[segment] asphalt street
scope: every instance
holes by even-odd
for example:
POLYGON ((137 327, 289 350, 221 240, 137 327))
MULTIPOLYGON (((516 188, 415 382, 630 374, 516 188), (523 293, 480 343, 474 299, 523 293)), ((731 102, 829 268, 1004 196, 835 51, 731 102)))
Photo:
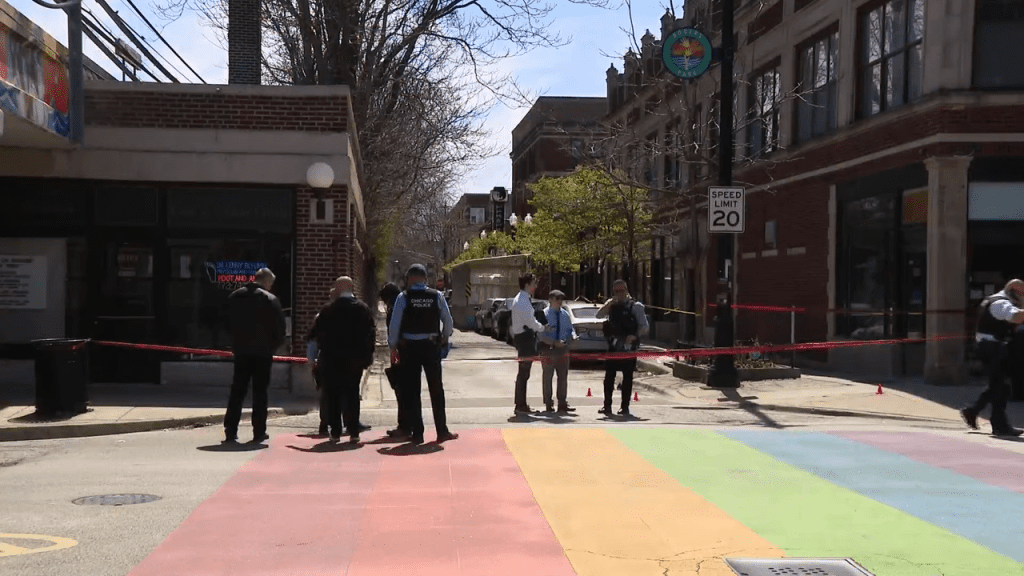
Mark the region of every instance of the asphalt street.
MULTIPOLYGON (((240 444, 223 444, 220 425, 89 438, 0 443, 0 574, 16 576, 197 574, 732 574, 720 558, 731 556, 849 556, 875 567, 875 575, 1024 574, 1014 543, 1024 537, 1024 443, 1004 443, 981 434, 967 434, 956 420, 834 416, 804 411, 775 411, 702 390, 669 375, 638 373, 633 418, 611 418, 596 413, 601 404, 601 366, 579 366, 570 371, 569 403, 579 410, 570 416, 515 417, 511 411, 516 365, 513 348, 476 333, 456 333, 455 346, 444 367, 448 420, 462 439, 413 449, 383 440, 383 430, 395 424, 394 398, 379 363, 365 380, 363 420, 375 429, 364 435, 364 445, 334 444, 315 436, 317 413, 270 420, 270 442, 247 443, 250 430, 243 424, 240 444), (74 503, 98 495, 156 495, 157 500, 117 506, 74 503)), ((540 365, 530 379, 530 405, 540 409, 540 365)), ((812 380, 763 385, 805 394, 812 380)), ((429 423, 430 410, 424 386, 424 419, 429 423)), ((752 393, 742 388, 730 394, 739 400, 752 393)), ((879 397, 878 402, 896 402, 897 395, 879 397)))

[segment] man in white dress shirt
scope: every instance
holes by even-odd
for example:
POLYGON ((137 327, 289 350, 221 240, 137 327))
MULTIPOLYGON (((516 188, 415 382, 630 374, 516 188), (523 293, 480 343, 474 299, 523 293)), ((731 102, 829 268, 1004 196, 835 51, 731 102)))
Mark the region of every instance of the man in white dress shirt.
POLYGON ((534 361, 522 359, 536 357, 538 352, 537 343, 538 334, 544 331, 545 327, 537 320, 532 302, 532 295, 537 285, 537 280, 533 273, 526 273, 519 278, 520 291, 514 299, 511 311, 509 328, 512 332, 514 344, 517 350, 517 354, 520 359, 517 377, 515 385, 515 411, 516 415, 529 414, 533 412, 527 403, 527 384, 534 361))

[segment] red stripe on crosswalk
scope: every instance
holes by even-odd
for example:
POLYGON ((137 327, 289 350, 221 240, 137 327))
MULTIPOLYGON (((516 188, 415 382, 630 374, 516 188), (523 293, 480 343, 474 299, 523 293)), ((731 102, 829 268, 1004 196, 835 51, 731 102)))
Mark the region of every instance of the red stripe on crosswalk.
MULTIPOLYGON (((368 443, 357 448, 294 436, 275 436, 269 449, 241 467, 224 485, 194 510, 129 576, 213 576, 243 574, 250 576, 361 576, 506 575, 540 574, 558 576, 575 574, 499 430, 465 430, 459 439, 440 446, 429 444, 418 448, 368 443)), ((379 438, 381 434, 363 435, 364 442, 379 438)))
POLYGON ((215 576, 244 574, 248 576, 316 576, 344 574, 356 548, 365 504, 379 477, 382 458, 371 445, 345 452, 308 452, 328 445, 321 440, 287 436, 273 438, 270 449, 248 462, 210 497, 199 505, 143 562, 130 572, 130 576, 215 576))
POLYGON ((409 576, 459 575, 470 576, 575 575, 572 567, 534 497, 529 485, 497 429, 462 431, 458 440, 444 444, 444 450, 432 454, 385 458, 380 478, 366 505, 361 538, 347 576, 409 576))

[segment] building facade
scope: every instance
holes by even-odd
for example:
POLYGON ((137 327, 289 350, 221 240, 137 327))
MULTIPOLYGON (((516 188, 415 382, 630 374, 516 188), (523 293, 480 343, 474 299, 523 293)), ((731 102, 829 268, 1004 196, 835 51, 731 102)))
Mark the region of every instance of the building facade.
MULTIPOLYGON (((0 142, 0 187, 6 208, 0 214, 0 255, 34 261, 23 267, 18 283, 35 297, 0 301, 0 335, 8 347, 40 338, 63 337, 221 349, 231 345, 224 321, 226 297, 261 267, 270 267, 278 277, 272 291, 279 297, 288 317, 289 339, 278 353, 304 355, 306 334, 337 276, 347 274, 356 279, 357 293, 363 295, 371 278, 363 236, 365 225, 360 186, 361 163, 348 87, 307 87, 169 84, 88 80, 85 89, 85 134, 80 146, 5 136, 0 142), (313 191, 306 182, 307 168, 318 161, 330 165, 335 175, 332 187, 313 191)), ((223 362, 196 362, 196 355, 161 353, 105 346, 92 346, 93 378, 97 381, 227 384, 231 367, 223 362)), ((310 387, 306 370, 297 370, 294 380, 288 366, 277 365, 275 386, 310 387)))
MULTIPOLYGON (((1024 159, 1024 73, 1006 54, 1024 31, 1024 5, 996 0, 887 1, 863 0, 772 0, 736 2, 735 115, 735 184, 747 187, 746 226, 732 255, 716 255, 716 243, 681 251, 698 272, 697 309, 718 292, 718 257, 728 257, 735 269, 734 302, 806 307, 795 319, 798 341, 951 336, 913 344, 843 348, 806 355, 805 361, 872 375, 922 374, 932 383, 962 382, 967 374, 964 336, 971 331, 977 302, 1023 271, 1016 263, 1024 246, 1024 184, 1019 169, 1024 159)), ((681 136, 689 147, 707 153, 687 166, 695 194, 677 212, 690 215, 691 227, 674 233, 683 247, 688 234, 706 235, 706 205, 699 193, 716 182, 718 64, 696 81, 670 79, 660 63, 661 41, 646 37, 643 55, 627 54, 624 74, 608 74, 614 119, 660 141, 671 139, 677 117, 682 120, 681 136)), ((721 5, 717 0, 687 0, 683 19, 662 18, 662 39, 677 26, 695 26, 720 45, 721 5)), ((737 338, 788 343, 790 326, 787 316, 738 312, 737 338)), ((696 338, 711 343, 714 322, 709 314, 699 323, 696 338)), ((652 177, 664 179, 671 156, 654 157, 652 177)))

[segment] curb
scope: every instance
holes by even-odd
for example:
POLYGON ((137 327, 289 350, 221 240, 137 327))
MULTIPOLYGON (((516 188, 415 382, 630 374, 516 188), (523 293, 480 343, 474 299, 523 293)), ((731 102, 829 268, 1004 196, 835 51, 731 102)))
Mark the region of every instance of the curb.
MULTIPOLYGON (((87 437, 122 434, 170 429, 223 422, 223 415, 210 415, 167 419, 100 423, 90 424, 67 424, 7 427, 0 428, 0 442, 87 437)), ((268 418, 279 418, 287 415, 286 410, 279 408, 270 408, 268 412, 268 418)), ((243 415, 243 422, 251 419, 251 411, 245 411, 243 415)))

